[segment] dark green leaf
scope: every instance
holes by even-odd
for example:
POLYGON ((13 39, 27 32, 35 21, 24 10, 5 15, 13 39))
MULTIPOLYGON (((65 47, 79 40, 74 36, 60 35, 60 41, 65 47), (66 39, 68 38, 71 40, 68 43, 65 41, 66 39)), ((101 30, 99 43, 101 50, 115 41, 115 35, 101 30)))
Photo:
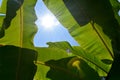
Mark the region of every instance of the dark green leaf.
POLYGON ((28 0, 30 1, 24 0, 3 0, 3 2, 1 8, 2 13, 3 13, 7 15, 4 17, 0 17, 0 22, 1 20, 0 24, 1 36, 2 38, 0 40, 0 44, 7 45, 11 45, 27 48, 31 49, 35 49, 33 43, 33 37, 37 30, 35 23, 34 23, 36 19, 34 8, 36 1, 37 0, 28 0), (5 27, 9 29, 7 29, 5 31, 5 27), (5 32, 5 36, 4 35, 5 32), (3 35, 4 37, 2 37, 3 35))
POLYGON ((110 72, 109 72, 106 80, 120 80, 120 54, 117 54, 112 65, 110 72))
MULTIPOLYGON (((40 80, 43 79, 44 80, 48 80, 50 79, 46 78, 46 75, 49 70, 49 67, 45 65, 44 66, 44 62, 51 60, 58 60, 62 58, 65 58, 73 56, 73 54, 71 53, 67 54, 69 53, 65 50, 64 51, 65 47, 64 49, 60 48, 59 47, 61 46, 59 45, 56 46, 60 46, 58 47, 54 47, 51 43, 51 47, 45 48, 36 48, 38 52, 38 60, 37 58, 38 61, 37 68, 38 66, 37 70, 37 74, 36 72, 35 79, 38 80, 36 79, 40 80)), ((64 45, 62 46, 66 46, 68 45, 65 45, 65 44, 63 41, 64 45)), ((58 43, 61 44, 63 43, 58 43)), ((66 43, 67 44, 69 43, 66 43)))
POLYGON ((0 47, 0 80, 33 80, 34 76, 36 72, 37 67, 36 66, 34 63, 34 59, 35 61, 37 57, 37 52, 33 50, 23 48, 12 46, 11 46, 7 45, 9 46, 4 46, 0 47))
POLYGON ((88 24, 88 22, 93 21, 93 23, 91 23, 91 24, 93 28, 97 33, 98 35, 101 39, 102 41, 101 35, 100 37, 99 33, 95 27, 94 23, 98 24, 98 26, 99 24, 101 28, 102 26, 103 31, 112 41, 113 48, 117 48, 119 52, 120 47, 119 49, 120 46, 117 44, 120 44, 120 31, 119 33, 120 28, 118 23, 114 16, 114 11, 113 13, 112 7, 109 0, 76 0, 78 1, 74 0, 76 1, 68 0, 63 0, 65 3, 67 7, 68 8, 75 19, 80 25, 83 25, 84 22, 84 26, 86 24, 88 24), (85 21, 86 20, 88 21, 85 21))
POLYGON ((16 12, 19 8, 20 10, 21 5, 22 5, 24 0, 7 0, 7 6, 6 4, 7 7, 6 12, 6 16, 3 22, 2 28, 3 26, 6 30, 10 25, 12 20, 16 15, 16 12))
POLYGON ((47 74, 47 77, 51 79, 52 80, 100 80, 99 76, 98 76, 97 72, 95 72, 92 68, 88 66, 86 62, 81 59, 80 59, 76 57, 68 57, 70 58, 65 58, 58 60, 51 60, 46 62, 46 65, 51 67, 50 68, 50 69, 47 74))
POLYGON ((6 7, 7 5, 6 10, 6 16, 4 20, 3 19, 2 29, 0 31, 1 39, 3 37, 5 33, 4 34, 5 31, 4 30, 8 28, 10 25, 12 20, 16 15, 16 11, 20 8, 23 3, 24 0, 18 0, 20 1, 15 0, 17 1, 13 0, 7 0, 7 2, 6 7))
POLYGON ((113 63, 113 61, 108 59, 102 59, 101 61, 106 64, 108 64, 108 65, 113 63))

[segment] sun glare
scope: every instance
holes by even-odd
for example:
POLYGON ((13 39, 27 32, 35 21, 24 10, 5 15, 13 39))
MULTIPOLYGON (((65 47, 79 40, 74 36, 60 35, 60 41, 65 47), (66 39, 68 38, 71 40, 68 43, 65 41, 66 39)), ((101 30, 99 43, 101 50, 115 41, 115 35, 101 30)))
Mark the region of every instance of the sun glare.
POLYGON ((52 15, 48 14, 46 14, 40 18, 40 22, 43 27, 47 29, 51 29, 55 26, 59 25, 59 23, 56 18, 52 15))
POLYGON ((117 1, 120 2, 120 0, 117 1))

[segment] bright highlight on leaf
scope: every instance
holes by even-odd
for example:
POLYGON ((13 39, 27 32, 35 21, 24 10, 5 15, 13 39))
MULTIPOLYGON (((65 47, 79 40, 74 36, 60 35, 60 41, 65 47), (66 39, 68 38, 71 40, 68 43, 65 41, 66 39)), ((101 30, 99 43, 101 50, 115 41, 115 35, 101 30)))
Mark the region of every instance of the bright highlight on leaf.
POLYGON ((40 19, 41 23, 42 26, 47 29, 51 29, 55 26, 59 25, 59 21, 58 23, 57 19, 55 19, 55 17, 53 15, 47 14, 45 15, 40 19))
POLYGON ((79 68, 80 61, 78 60, 77 60, 73 62, 72 66, 79 68))

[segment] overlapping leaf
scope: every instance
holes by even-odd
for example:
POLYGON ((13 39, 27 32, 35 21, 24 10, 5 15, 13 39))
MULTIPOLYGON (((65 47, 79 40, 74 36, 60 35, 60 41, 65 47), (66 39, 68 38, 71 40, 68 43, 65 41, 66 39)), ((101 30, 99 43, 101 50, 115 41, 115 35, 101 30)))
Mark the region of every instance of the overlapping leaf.
MULTIPOLYGON (((114 51, 115 53, 115 51, 119 52, 119 44, 120 40, 119 35, 119 29, 118 24, 114 16, 111 5, 109 4, 109 0, 98 0, 96 3, 96 0, 92 0, 94 1, 92 2, 89 0, 44 0, 44 1, 47 6, 55 15, 62 24, 68 29, 70 33, 76 40, 80 45, 80 47, 72 47, 70 44, 65 42, 49 43, 49 48, 37 48, 38 53, 39 52, 37 64, 38 66, 37 72, 35 78, 37 80, 58 80, 62 78, 62 80, 72 79, 79 80, 81 76, 77 74, 82 73, 81 74, 81 75, 85 75, 84 79, 87 80, 98 80, 98 76, 96 72, 95 71, 99 72, 99 76, 106 76, 106 73, 108 73, 111 65, 110 65, 113 58, 113 52, 114 51), (90 74, 88 70, 92 70, 95 74, 88 75, 90 74), (64 73, 68 74, 67 75, 67 76, 63 75, 63 78, 58 76, 58 75, 62 75, 64 73), (73 56, 77 56, 77 60, 75 57, 75 60, 73 56), (86 69, 83 68, 87 66, 87 71, 86 69), (111 47, 111 40, 112 41, 112 45, 111 47), (77 77, 73 77, 71 76, 76 76, 77 75, 77 77), (70 65, 65 65, 68 64, 71 63, 70 65), (90 76, 94 76, 92 77, 90 79, 90 76), (105 8, 105 10, 102 9, 105 8), (81 65, 78 64, 81 63, 81 65), (113 46, 113 51, 112 50, 113 46)), ((12 45, 27 48, 34 49, 33 43, 32 41, 35 31, 36 33, 36 28, 34 24, 34 22, 36 18, 34 10, 34 6, 36 2, 35 0, 24 0, 24 1, 23 5, 22 6, 16 5, 17 3, 21 4, 23 3, 18 1, 23 1, 23 0, 4 0, 0 9, 0 13, 3 13, 7 15, 5 16, 0 16, 0 28, 3 29, 1 35, 4 37, 0 38, 0 45, 12 45), (16 3, 14 6, 15 12, 11 12, 13 4, 12 1, 16 3), (3 26, 4 26, 9 29, 5 29, 5 33, 4 35, 4 30, 3 26), (7 5, 7 1, 11 3, 7 5), (5 6, 10 6, 8 11, 8 7, 5 6), (12 16, 12 18, 8 17, 12 16), (8 20, 5 19, 8 18, 8 20)), ((117 10, 118 12, 118 5, 116 6, 117 3, 112 0, 111 1, 112 5, 116 13, 117 10)), ((30 76, 28 71, 27 70, 27 74, 22 76, 23 80, 26 76, 30 76)), ((5 67, 2 68, 6 68, 5 62, 8 60, 2 61, 2 57, 1 59, 1 64, 5 63, 4 64, 5 67)), ((119 21, 118 15, 115 13, 117 20, 119 21)), ((31 53, 29 51, 25 51, 25 53, 31 53)), ((22 67, 20 68, 23 70, 26 68, 22 67)), ((23 56, 26 62, 25 56, 27 55, 23 56)), ((22 51, 18 53, 22 54, 22 51)), ((16 46, 14 49, 16 50, 16 46)), ((18 75, 19 71, 17 71, 18 75)), ((4 51, 1 50, 3 53, 4 51)), ((13 60, 11 63, 14 62, 13 60)), ((34 66, 33 62, 32 63, 34 66)), ((18 66, 21 64, 17 65, 18 66)))
POLYGON ((70 56, 67 52, 67 51, 60 49, 56 47, 57 48, 54 47, 52 48, 37 48, 38 54, 38 60, 37 64, 38 62, 37 66, 38 66, 37 72, 35 78, 37 80, 38 79, 39 80, 43 79, 44 80, 48 80, 50 79, 46 78, 46 75, 49 69, 49 67, 45 65, 45 62, 51 60, 57 60, 63 58, 71 57, 72 55, 71 53, 70 56))
POLYGON ((36 58, 37 52, 34 50, 23 48, 18 47, 14 46, 6 45, 7 46, 0 47, 0 66, 1 64, 0 69, 0 79, 3 80, 33 80, 33 78, 35 74, 37 67, 34 63, 33 61, 36 60, 37 56, 36 58))
POLYGON ((46 77, 47 77, 53 80, 62 80, 60 79, 65 80, 100 80, 100 78, 95 70, 94 70, 89 66, 88 65, 85 61, 79 58, 75 57, 70 57, 66 58, 63 58, 59 60, 51 60, 46 62, 46 65, 50 66, 50 70, 48 72, 46 77))
MULTIPOLYGON (((80 19, 82 18, 77 17, 76 16, 75 20, 71 14, 75 13, 74 11, 75 11, 79 10, 79 6, 77 10, 77 8, 78 7, 74 8, 73 7, 73 3, 75 7, 77 5, 77 2, 79 3, 79 1, 74 1, 71 2, 71 6, 69 3, 69 7, 72 9, 73 9, 73 13, 72 12, 70 13, 66 7, 62 0, 44 0, 44 1, 46 5, 55 15, 62 24, 68 29, 70 33, 76 40, 87 53, 86 55, 90 55, 95 57, 99 60, 105 59, 109 59, 112 60, 113 54, 112 50, 110 37, 106 34, 104 34, 103 29, 100 27, 103 25, 97 24, 93 21, 89 20, 88 21, 86 24, 82 25, 82 27, 80 26, 78 21, 76 21, 76 18, 80 19), (75 2, 76 2, 76 4, 74 3, 75 2)), ((84 15, 79 15, 79 16, 84 18, 86 14, 84 12, 84 15)), ((93 62, 97 63, 98 62, 99 64, 99 61, 96 61, 93 59, 92 58, 93 62)), ((105 21, 109 20, 108 18, 104 18, 106 19, 105 21)), ((82 19, 83 21, 86 20, 86 17, 84 20, 82 19)), ((81 9, 84 9, 84 8, 81 7, 81 9)), ((96 5, 95 3, 92 4, 96 5)), ((99 19, 98 22, 100 23, 99 19)), ((109 70, 108 68, 107 73, 109 70)), ((90 7, 93 8, 93 7, 94 6, 90 7)), ((95 13, 92 11, 91 11, 91 12, 95 13)), ((77 15, 79 12, 78 13, 76 12, 77 15)), ((101 20, 103 19, 101 18, 100 18, 101 20)), ((98 4, 100 5, 99 2, 98 4)), ((86 9, 88 10, 87 7, 86 9)), ((92 16, 87 16, 90 17, 92 16)), ((109 29, 108 32, 109 34, 109 29)), ((83 2, 85 2, 84 0, 83 2)), ((102 2, 101 0, 100 2, 102 2)), ((86 10, 82 10, 84 11, 86 10)), ((104 4, 104 1, 103 2, 104 4)), ((82 2, 81 3, 82 5, 82 2)), ((83 4, 84 6, 84 3, 83 4)), ((89 6, 89 3, 88 4, 89 6)), ((105 66, 104 67, 105 69, 105 66)))
POLYGON ((3 29, 4 33, 3 31, 0 35, 4 35, 2 36, 4 37, 0 38, 0 44, 3 45, 12 45, 28 48, 34 49, 33 43, 32 40, 33 42, 33 37, 37 30, 37 29, 34 22, 35 22, 36 18, 34 10, 34 7, 36 2, 35 0, 33 1, 34 0, 29 0, 29 2, 25 0, 24 0, 24 4, 23 1, 23 0, 18 1, 12 0, 3 0, 3 4, 2 5, 1 10, 5 15, 6 13, 6 15, 5 19, 2 18, 0 19, 2 23, 0 24, 2 29, 3 29), (4 28, 8 28, 9 29, 5 29, 4 31, 3 26, 5 26, 4 28), (23 6, 22 4, 23 2, 23 6))
POLYGON ((10 80, 33 80, 34 75, 36 72, 36 68, 37 68, 35 64, 34 65, 34 60, 36 60, 37 52, 32 49, 35 49, 32 42, 33 36, 36 31, 36 28, 34 23, 35 19, 36 19, 34 10, 34 6, 36 2, 35 0, 29 0, 29 2, 25 0, 23 4, 23 0, 3 0, 2 6, 0 9, 2 14, 5 14, 5 16, 0 17, 0 52, 0 61, 1 67, 0 71, 1 77, 0 79, 5 80, 9 79, 10 80), (5 45, 13 45, 11 46, 3 46, 5 45), (32 19, 29 19, 30 18, 32 19), (17 46, 19 47, 16 47, 17 46))
MULTIPOLYGON (((47 48, 37 48, 39 54, 38 55, 38 62, 37 60, 38 69, 36 74, 35 79, 42 80, 40 79, 49 80, 49 78, 53 80, 59 80, 61 79, 66 80, 68 79, 75 80, 73 79, 78 80, 81 78, 82 78, 86 80, 97 80, 95 79, 99 80, 99 77, 96 71, 91 68, 84 60, 89 61, 86 59, 91 59, 90 61, 92 62, 92 58, 91 56, 85 54, 85 52, 79 47, 78 47, 79 49, 78 50, 74 48, 67 42, 61 42, 51 43, 52 42, 48 43, 49 45, 49 47, 47 48), (93 71, 93 74, 90 75, 88 71, 84 69, 83 68, 83 67, 93 71), (77 62, 80 61, 81 66, 76 67, 76 62, 77 62), (81 68, 80 71, 79 73, 79 68, 81 68), (62 75, 65 73, 67 75, 62 75), (93 77, 89 78, 91 77, 89 76, 95 76, 93 77), (80 57, 75 57, 75 56, 79 56, 80 57), (90 57, 88 58, 87 58, 88 56, 90 57), (83 74, 84 76, 84 77, 82 76, 83 74), (74 64, 75 66, 72 65, 74 64), (82 63, 83 61, 83 65, 82 63), (60 76, 61 74, 61 78, 60 76)), ((99 63, 97 64, 100 64, 101 66, 100 62, 97 61, 99 60, 95 60, 99 63)))
POLYGON ((120 24, 120 15, 119 17, 118 13, 120 9, 120 2, 119 4, 118 0, 110 0, 111 4, 113 8, 114 14, 116 18, 117 19, 119 24, 120 24))

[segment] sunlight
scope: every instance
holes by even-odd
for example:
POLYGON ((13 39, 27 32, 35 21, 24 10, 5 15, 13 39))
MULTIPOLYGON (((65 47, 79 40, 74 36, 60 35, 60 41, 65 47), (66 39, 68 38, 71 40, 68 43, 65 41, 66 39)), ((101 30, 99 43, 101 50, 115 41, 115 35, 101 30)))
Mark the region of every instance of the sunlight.
MULTIPOLYGON (((72 46, 79 46, 79 45, 69 33, 67 29, 62 25, 60 23, 56 18, 46 6, 43 1, 44 0, 37 0, 37 3, 35 7, 36 17, 37 15, 37 20, 35 21, 35 25, 36 24, 38 28, 38 32, 36 34, 34 38, 34 45, 37 47, 47 47, 49 46, 45 43, 52 42, 56 42, 65 41, 69 42, 72 46)), ((69 49, 65 50, 67 51, 68 55, 71 55, 71 51, 69 49)))
POLYGON ((117 1, 120 2, 120 0, 117 1))
POLYGON ((50 14, 46 14, 40 18, 41 25, 45 28, 47 29, 51 29, 55 26, 59 25, 60 24, 54 16, 50 14))

